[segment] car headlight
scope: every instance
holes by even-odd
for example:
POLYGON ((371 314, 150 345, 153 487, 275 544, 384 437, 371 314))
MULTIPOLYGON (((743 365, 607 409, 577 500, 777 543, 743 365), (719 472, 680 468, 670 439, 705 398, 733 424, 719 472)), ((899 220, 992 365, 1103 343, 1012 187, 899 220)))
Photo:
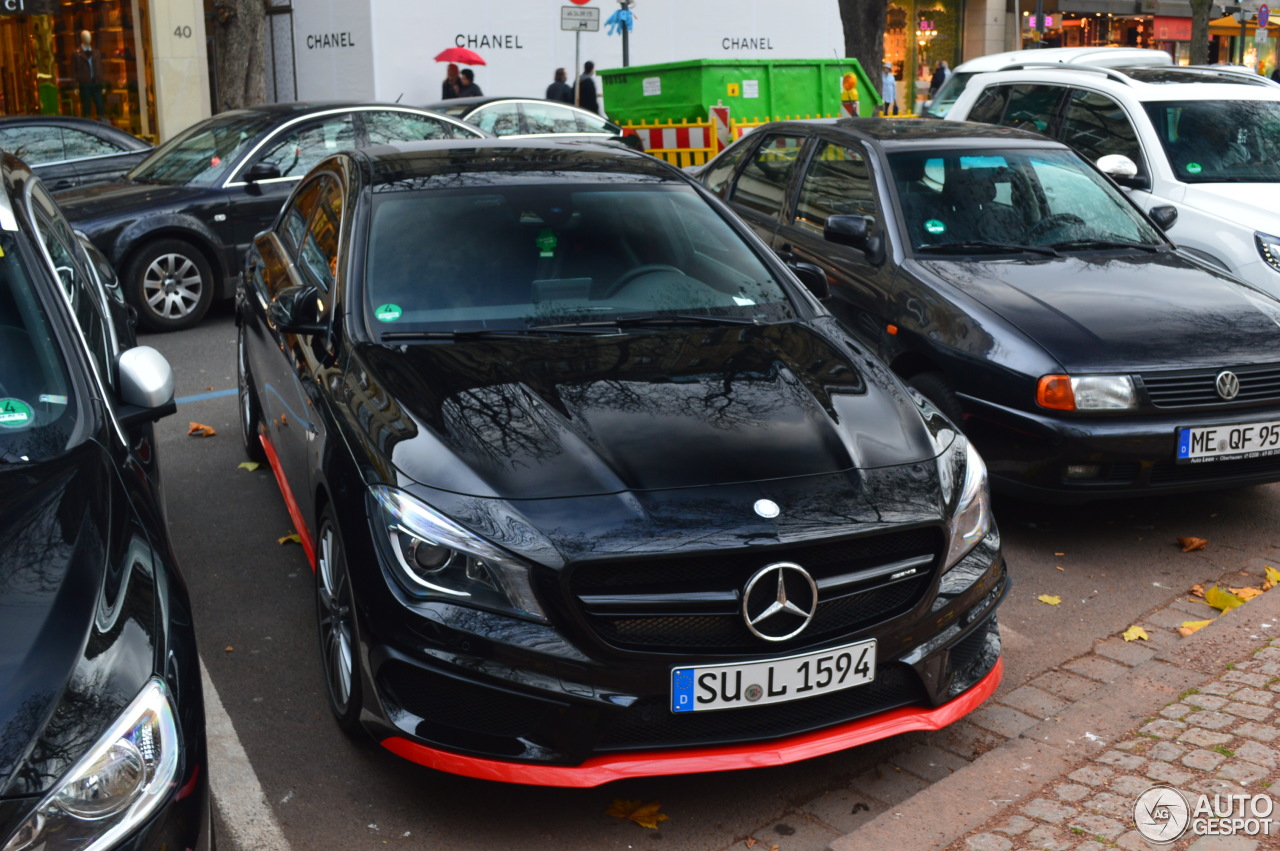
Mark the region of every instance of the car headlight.
POLYGON ((3 851, 72 851, 94 851, 115 846, 116 842, 146 819, 164 802, 179 768, 179 735, 175 714, 163 682, 153 678, 96 744, 81 758, 3 846, 3 851))
POLYGON ((947 551, 942 570, 949 569, 968 553, 985 537, 991 526, 990 499, 986 465, 973 445, 964 436, 956 435, 950 446, 938 459, 941 482, 949 514, 947 551))
POLYGON ((374 534, 389 549, 402 584, 408 592, 420 597, 441 599, 498 612, 546 621, 546 617, 532 590, 529 565, 520 561, 404 492, 385 486, 372 486, 369 491, 375 507, 374 534))
POLYGON ((1132 378, 1126 375, 1079 376, 1057 375, 1048 375, 1040 378, 1037 387, 1036 401, 1042 408, 1065 411, 1092 410, 1121 410, 1137 408, 1137 397, 1132 378))
POLYGON ((1260 255, 1266 263, 1276 271, 1280 271, 1280 237, 1273 236, 1259 232, 1255 232, 1255 242, 1260 255))

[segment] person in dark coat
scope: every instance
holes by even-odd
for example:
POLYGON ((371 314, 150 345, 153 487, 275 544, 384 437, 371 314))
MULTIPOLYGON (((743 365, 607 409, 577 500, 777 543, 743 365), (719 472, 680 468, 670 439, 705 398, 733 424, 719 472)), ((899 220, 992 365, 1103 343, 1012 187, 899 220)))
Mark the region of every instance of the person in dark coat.
POLYGON ((936 64, 934 72, 932 76, 929 88, 929 97, 933 99, 951 74, 948 64, 945 60, 939 60, 936 64))
POLYGON ((459 70, 456 64, 450 63, 447 67, 447 74, 445 79, 442 84, 442 92, 441 99, 451 99, 459 97, 459 91, 462 85, 459 75, 459 70))
POLYGON ((460 73, 462 84, 459 90, 458 97, 474 97, 483 95, 481 88, 474 83, 474 72, 468 68, 463 68, 460 73))
POLYGON ((584 70, 578 81, 578 106, 597 115, 600 112, 594 74, 594 64, 591 60, 584 63, 584 70))
POLYGON ((554 82, 548 86, 545 96, 545 100, 560 102, 573 105, 573 89, 567 83, 567 76, 565 68, 556 68, 554 76, 554 82))
POLYGON ((92 34, 87 30, 80 32, 81 46, 73 55, 73 75, 79 87, 82 117, 90 117, 90 107, 92 104, 96 118, 105 119, 106 115, 104 98, 105 74, 103 55, 92 43, 92 34))

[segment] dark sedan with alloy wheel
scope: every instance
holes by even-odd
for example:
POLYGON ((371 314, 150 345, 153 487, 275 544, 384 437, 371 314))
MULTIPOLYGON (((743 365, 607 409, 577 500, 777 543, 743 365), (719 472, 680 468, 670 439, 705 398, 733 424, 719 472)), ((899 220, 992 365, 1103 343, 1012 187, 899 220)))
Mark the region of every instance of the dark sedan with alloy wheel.
POLYGON ((310 167, 327 155, 362 145, 445 138, 473 138, 488 135, 464 122, 423 110, 388 104, 291 104, 267 105, 222 113, 193 125, 158 148, 123 179, 59 194, 59 203, 78 229, 82 229, 119 270, 126 299, 137 309, 141 326, 150 331, 176 330, 192 326, 202 318, 214 299, 233 296, 246 250, 256 234, 270 225, 287 197, 310 167))
MULTIPOLYGON (((326 159, 312 171, 250 253, 238 302, 240 407, 246 451, 271 463, 313 569, 320 646, 330 708, 340 726, 418 764, 473 777, 539 785, 590 786, 621 778, 775 765, 833 752, 904 731, 940 728, 972 710, 994 691, 1002 670, 995 610, 1009 586, 979 454, 935 407, 897 381, 723 205, 666 163, 616 145, 490 141, 372 148, 326 159)), ((823 276, 802 266, 798 273, 821 291, 823 276)))
MULTIPOLYGON (((831 280, 829 307, 879 357, 961 426, 987 459, 996 488, 1055 503, 1280 481, 1280 301, 1178 250, 1160 231, 1177 217, 1174 207, 1154 208, 1150 220, 1104 174, 1059 142, 1020 130, 955 122, 893 119, 847 119, 765 124, 698 171, 703 184, 724 199, 788 262, 818 264, 831 280)), ((1133 165, 1124 157, 1102 157, 1100 165, 1113 168, 1133 165)))

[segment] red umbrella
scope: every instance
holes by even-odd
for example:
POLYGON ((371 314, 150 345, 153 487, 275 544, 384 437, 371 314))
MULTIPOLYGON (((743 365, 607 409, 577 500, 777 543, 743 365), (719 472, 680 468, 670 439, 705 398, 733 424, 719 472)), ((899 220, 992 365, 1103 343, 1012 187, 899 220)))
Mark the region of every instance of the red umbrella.
POLYGON ((466 65, 486 65, 486 62, 478 54, 471 50, 463 47, 452 47, 443 51, 434 57, 436 62, 451 62, 466 65))

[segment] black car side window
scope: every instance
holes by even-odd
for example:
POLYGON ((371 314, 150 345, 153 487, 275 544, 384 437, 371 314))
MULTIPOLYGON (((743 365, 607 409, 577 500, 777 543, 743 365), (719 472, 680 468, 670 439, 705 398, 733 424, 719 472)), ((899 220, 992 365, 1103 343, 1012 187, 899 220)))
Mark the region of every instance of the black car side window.
POLYGON ((1067 105, 1060 135, 1063 141, 1093 163, 1106 154, 1120 154, 1128 157, 1141 168, 1143 162, 1140 145, 1134 127, 1120 104, 1104 94, 1074 89, 1067 105))
POLYGON ((5 151, 18 157, 29 165, 37 165, 66 159, 61 128, 45 126, 21 126, 19 127, 0 129, 0 145, 5 151))
POLYGON ((723 198, 728 184, 738 163, 741 159, 745 150, 751 146, 744 144, 730 149, 725 155, 717 159, 707 173, 704 184, 709 191, 723 198))
POLYGON ((561 133, 573 133, 578 132, 576 116, 569 108, 551 104, 539 104, 527 103, 521 105, 523 112, 528 133, 552 134, 561 133))
POLYGON ((519 106, 513 103, 495 105, 481 108, 466 119, 481 129, 499 136, 517 135, 521 133, 519 106))
POLYGON ((369 145, 391 144, 409 141, 455 138, 454 126, 443 120, 413 113, 389 111, 370 111, 363 114, 369 145))
POLYGON ((821 234, 828 217, 834 214, 847 214, 875 216, 878 211, 873 186, 864 156, 857 150, 829 142, 824 142, 810 163, 802 185, 796 211, 795 224, 821 234))
POLYGON ((273 143, 266 153, 258 161, 274 165, 279 169, 280 177, 301 177, 324 157, 356 146, 357 141, 352 114, 344 114, 295 129, 273 143))
POLYGON ((282 226, 279 231, 280 238, 286 249, 292 256, 302 244, 302 237, 306 229, 306 223, 316 205, 323 179, 317 179, 309 182, 302 187, 286 209, 282 217, 282 226))
POLYGON ((299 255, 299 267, 307 278, 318 286, 323 294, 331 290, 336 279, 338 263, 338 248, 343 198, 340 187, 335 180, 327 177, 318 182, 321 186, 315 211, 310 219, 299 255))
POLYGON ((1035 132, 1045 133, 1049 132, 1060 102, 1065 91, 1064 87, 1048 85, 1033 85, 1029 84, 1012 87, 1003 119, 999 122, 1004 125, 1035 132))
POLYGON ((66 157, 73 158, 107 155, 119 153, 123 150, 119 145, 89 133, 75 129, 65 127, 61 129, 66 157))
POLYGON ((776 215, 783 206, 786 187, 804 141, 805 137, 777 134, 766 137, 755 150, 752 157, 740 174, 733 190, 732 201, 736 204, 769 215, 776 215))
POLYGON ((1002 122, 1011 91, 1013 86, 1001 85, 986 87, 979 95, 969 113, 966 120, 983 123, 998 124, 1002 122))

